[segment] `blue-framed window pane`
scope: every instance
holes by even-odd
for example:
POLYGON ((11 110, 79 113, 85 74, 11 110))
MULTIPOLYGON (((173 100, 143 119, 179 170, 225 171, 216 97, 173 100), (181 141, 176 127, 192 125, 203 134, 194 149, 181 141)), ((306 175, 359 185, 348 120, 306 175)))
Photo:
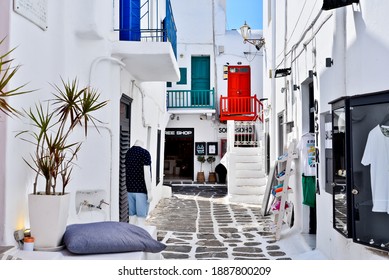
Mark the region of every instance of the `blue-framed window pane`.
POLYGON ((180 81, 177 82, 177 84, 187 84, 187 68, 179 68, 180 72, 180 81))

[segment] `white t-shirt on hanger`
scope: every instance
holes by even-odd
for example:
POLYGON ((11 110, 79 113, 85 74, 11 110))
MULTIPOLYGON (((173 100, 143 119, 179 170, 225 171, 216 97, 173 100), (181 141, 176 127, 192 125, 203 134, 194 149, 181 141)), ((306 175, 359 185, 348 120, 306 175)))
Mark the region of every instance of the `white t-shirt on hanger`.
POLYGON ((366 166, 370 164, 371 184, 373 207, 372 212, 385 212, 389 214, 389 137, 385 136, 382 131, 380 125, 375 126, 369 133, 361 163, 366 166))
POLYGON ((307 133, 302 136, 298 146, 298 148, 301 152, 302 168, 304 176, 316 176, 316 158, 315 139, 315 135, 311 133, 307 133))

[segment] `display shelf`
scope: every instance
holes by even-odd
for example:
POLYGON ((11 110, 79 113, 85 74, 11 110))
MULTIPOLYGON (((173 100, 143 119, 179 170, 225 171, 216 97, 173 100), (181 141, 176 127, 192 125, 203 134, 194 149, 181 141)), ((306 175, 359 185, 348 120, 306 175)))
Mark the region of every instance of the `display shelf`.
POLYGON ((278 198, 282 196, 282 195, 286 195, 285 194, 284 192, 286 192, 288 195, 293 193, 293 189, 289 188, 285 191, 280 192, 276 193, 275 197, 278 198))
POLYGON ((281 231, 284 221, 289 225, 291 221, 291 214, 293 211, 293 204, 289 200, 289 194, 293 193, 293 189, 289 187, 289 182, 290 176, 294 175, 294 171, 291 167, 292 161, 298 157, 296 150, 296 140, 293 140, 290 144, 287 152, 278 158, 276 162, 276 166, 277 170, 281 170, 275 177, 278 182, 282 182, 282 190, 273 194, 275 197, 275 204, 277 209, 273 209, 271 210, 274 216, 273 224, 271 227, 275 235, 275 239, 279 240, 281 236, 281 231))

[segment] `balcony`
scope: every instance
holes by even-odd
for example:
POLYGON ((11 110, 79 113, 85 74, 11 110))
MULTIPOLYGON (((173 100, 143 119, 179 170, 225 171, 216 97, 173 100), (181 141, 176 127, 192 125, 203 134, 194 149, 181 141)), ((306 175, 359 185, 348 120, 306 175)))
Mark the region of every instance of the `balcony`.
POLYGON ((179 111, 182 113, 215 113, 215 95, 214 88, 210 90, 167 90, 167 107, 169 111, 175 110, 175 112, 179 111))
POLYGON ((257 99, 256 95, 252 96, 246 97, 227 97, 221 96, 220 99, 220 118, 219 116, 220 121, 234 120, 237 121, 252 121, 259 120, 263 123, 263 106, 262 102, 257 99))
POLYGON ((170 0, 120 0, 120 17, 119 21, 120 27, 114 30, 119 32, 119 41, 113 42, 112 55, 122 60, 125 65, 126 70, 137 79, 141 81, 178 81, 180 77, 176 56, 177 40, 176 34, 177 32, 170 0), (160 2, 165 2, 166 8, 164 12, 158 9, 162 6, 160 2), (152 22, 158 24, 153 27, 152 22), (164 17, 159 16, 164 13, 164 17))

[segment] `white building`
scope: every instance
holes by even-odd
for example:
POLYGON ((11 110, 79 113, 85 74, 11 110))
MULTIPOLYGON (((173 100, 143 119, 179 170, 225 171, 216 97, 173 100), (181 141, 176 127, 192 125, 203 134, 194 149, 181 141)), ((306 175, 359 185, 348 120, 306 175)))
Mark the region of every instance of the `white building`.
MULTIPOLYGON (((370 162, 365 160, 366 167, 361 163, 363 154, 370 155, 374 159, 386 154, 379 141, 375 140, 371 150, 365 152, 365 145, 370 131, 384 120, 387 114, 389 81, 387 75, 389 41, 387 9, 389 5, 386 1, 365 0, 355 1, 278 1, 264 0, 264 35, 266 42, 265 68, 264 73, 272 72, 272 78, 264 77, 264 96, 269 98, 267 120, 270 124, 267 129, 270 134, 270 153, 272 162, 281 154, 293 139, 299 141, 305 133, 314 133, 319 154, 317 180, 316 209, 302 204, 303 197, 302 186, 303 158, 298 159, 295 165, 296 175, 291 185, 295 190, 293 198, 295 210, 295 232, 307 233, 316 231, 316 248, 330 259, 387 259, 389 216, 382 208, 373 210, 379 201, 386 205, 389 199, 382 194, 376 195, 377 190, 387 190, 386 184, 376 184, 370 180, 370 162), (275 78, 276 73, 282 75, 284 71, 284 77, 275 78), (333 101, 342 97, 348 98, 333 101)), ((387 175, 371 170, 377 180, 387 181, 387 175)))
MULTIPOLYGON (((234 73, 239 73, 239 69, 246 71, 245 82, 240 81, 248 88, 246 96, 258 99, 262 99, 262 69, 263 49, 257 50, 252 44, 243 44, 243 39, 239 30, 226 30, 226 0, 202 0, 198 1, 182 0, 172 0, 172 6, 175 12, 175 19, 177 27, 177 57, 182 79, 175 83, 171 83, 168 88, 168 111, 171 115, 167 126, 165 160, 165 181, 178 180, 197 181, 196 174, 202 167, 197 160, 198 150, 205 146, 205 157, 210 156, 207 152, 207 143, 217 147, 215 155, 216 159, 213 168, 219 163, 227 148, 227 130, 226 119, 221 119, 221 112, 225 109, 220 102, 221 95, 225 98, 232 97, 229 91, 234 73)), ((202 165, 206 180, 211 169, 211 165, 206 162, 202 165)), ((252 32, 252 37, 261 38, 261 31, 256 30, 252 32)))
MULTIPOLYGON (((126 189, 122 182, 124 174, 123 156, 127 149, 138 139, 144 142, 152 157, 153 195, 152 210, 162 195, 164 136, 164 132, 169 116, 166 111, 166 81, 179 81, 179 70, 174 51, 175 47, 174 36, 176 32, 170 2, 166 0, 142 1, 146 2, 135 21, 138 25, 130 25, 134 22, 124 4, 139 6, 140 1, 100 1, 96 0, 30 1, 9 0, 0 2, 0 38, 6 38, 5 43, 0 46, 2 55, 16 46, 12 56, 15 60, 13 65, 21 64, 22 66, 8 88, 13 88, 28 82, 26 89, 37 91, 9 99, 10 104, 18 110, 27 109, 37 102, 47 100, 53 90, 51 84, 60 84, 61 77, 66 81, 77 77, 81 86, 89 85, 99 90, 102 100, 109 100, 109 104, 95 116, 104 123, 99 124, 100 134, 90 130, 87 140, 83 145, 67 191, 72 194, 69 223, 80 221, 76 211, 79 206, 76 201, 79 190, 87 194, 87 199, 104 199, 110 206, 104 205, 104 219, 116 221, 128 219, 126 189), (140 20, 140 13, 148 15, 140 20)), ((14 137, 17 132, 30 128, 29 124, 17 118, 11 118, 0 114, 0 244, 8 245, 14 242, 13 231, 29 227, 27 204, 27 195, 32 192, 33 173, 23 160, 33 151, 33 147, 28 143, 14 137)))
MULTIPOLYGON (((127 221, 127 196, 124 180, 124 153, 137 140, 144 142, 152 157, 153 193, 152 210, 164 194, 163 182, 170 179, 197 180, 196 175, 201 168, 196 158, 196 143, 205 143, 205 156, 214 155, 216 159, 212 168, 219 163, 228 146, 233 144, 227 141, 227 120, 234 120, 237 116, 244 120, 258 120, 261 116, 260 100, 262 96, 263 58, 264 50, 244 42, 239 30, 226 30, 226 0, 181 1, 169 0, 58 1, 54 3, 46 1, 14 0, 0 3, 0 38, 6 37, 5 43, 0 46, 2 54, 17 46, 12 55, 15 59, 14 63, 23 65, 10 84, 9 89, 28 82, 26 89, 39 89, 28 94, 8 99, 10 104, 17 109, 28 109, 37 102, 47 100, 53 91, 52 84, 60 84, 61 79, 71 80, 77 77, 81 85, 89 85, 99 90, 102 99, 110 102, 95 117, 104 122, 98 125, 100 133, 90 130, 81 150, 67 191, 72 195, 68 223, 87 222, 103 219, 117 221, 127 221), (101 199, 108 202, 99 213, 82 215, 79 211, 84 200, 97 205, 101 199), (137 18, 132 18, 126 8, 131 10, 141 7, 137 18), (247 101, 234 103, 231 99, 247 101)), ((34 174, 23 160, 33 151, 33 147, 15 136, 20 131, 31 128, 29 123, 0 114, 0 145, 2 153, 0 165, 0 244, 11 244, 14 240, 13 231, 29 227, 27 195, 31 193, 34 174)), ((235 169, 233 165, 229 172, 229 186, 236 177, 235 169)), ((252 38, 261 38, 262 32, 257 30, 252 32, 252 38)), ((205 162, 203 166, 206 176, 211 169, 211 165, 205 162)), ((243 178, 244 186, 249 185, 250 178, 243 178)), ((242 194, 252 196, 253 192, 244 190, 242 194)), ((234 194, 240 194, 240 190, 236 189, 234 194)), ((234 186, 239 186, 239 182, 234 182, 234 186)))

